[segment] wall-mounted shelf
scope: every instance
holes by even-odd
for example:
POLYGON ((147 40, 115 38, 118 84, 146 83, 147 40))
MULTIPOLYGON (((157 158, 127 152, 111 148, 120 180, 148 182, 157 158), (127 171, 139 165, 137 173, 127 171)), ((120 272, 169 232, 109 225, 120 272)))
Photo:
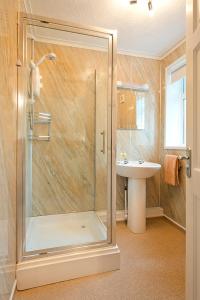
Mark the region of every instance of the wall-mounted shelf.
POLYGON ((120 89, 127 89, 135 91, 146 92, 150 91, 149 90, 149 85, 147 84, 139 84, 129 83, 125 83, 121 81, 117 81, 117 88, 120 89))

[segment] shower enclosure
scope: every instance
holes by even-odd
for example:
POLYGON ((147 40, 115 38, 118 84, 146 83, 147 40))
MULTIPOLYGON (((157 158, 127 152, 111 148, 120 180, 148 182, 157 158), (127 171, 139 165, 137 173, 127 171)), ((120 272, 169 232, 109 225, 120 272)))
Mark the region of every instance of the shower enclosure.
POLYGON ((115 89, 115 58, 116 34, 112 31, 66 23, 41 17, 22 15, 19 30, 19 61, 18 118, 18 234, 18 264, 17 268, 18 288, 22 289, 90 274, 119 268, 119 252, 115 240, 115 113, 114 109, 115 89), (62 265, 60 260, 62 256, 62 265))

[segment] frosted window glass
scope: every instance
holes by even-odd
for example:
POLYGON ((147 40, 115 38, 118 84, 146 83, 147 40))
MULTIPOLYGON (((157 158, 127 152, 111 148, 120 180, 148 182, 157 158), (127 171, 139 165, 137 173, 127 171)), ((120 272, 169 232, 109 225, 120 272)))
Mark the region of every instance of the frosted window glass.
MULTIPOLYGON (((186 95, 185 91, 186 87, 186 77, 183 77, 178 80, 173 82, 168 81, 166 89, 166 103, 165 134, 165 147, 174 148, 185 147, 186 143, 186 95)), ((167 75, 170 76, 170 74, 167 75)))

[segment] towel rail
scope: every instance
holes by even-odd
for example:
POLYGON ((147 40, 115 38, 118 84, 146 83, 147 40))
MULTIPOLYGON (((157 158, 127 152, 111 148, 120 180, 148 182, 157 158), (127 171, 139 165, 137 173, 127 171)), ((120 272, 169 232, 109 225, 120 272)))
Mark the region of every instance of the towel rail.
POLYGON ((180 160, 187 160, 191 158, 187 155, 183 156, 179 155, 178 158, 180 160))

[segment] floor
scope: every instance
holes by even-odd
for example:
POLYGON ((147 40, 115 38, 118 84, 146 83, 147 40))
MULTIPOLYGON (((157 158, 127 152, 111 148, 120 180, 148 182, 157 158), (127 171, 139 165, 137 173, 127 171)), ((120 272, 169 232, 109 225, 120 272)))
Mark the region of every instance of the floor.
POLYGON ((147 220, 147 230, 145 234, 134 234, 129 231, 124 223, 118 223, 117 228, 117 242, 121 251, 121 269, 117 271, 82 278, 50 285, 16 293, 15 300, 105 300, 185 300, 184 284, 185 280, 185 233, 174 225, 164 218, 155 218, 147 220))
POLYGON ((31 251, 40 249, 44 249, 58 247, 76 245, 91 243, 102 241, 107 239, 106 227, 104 225, 100 220, 96 213, 92 211, 87 212, 73 213, 63 214, 42 216, 34 217, 30 217, 28 221, 28 226, 26 244, 26 251, 31 251))

